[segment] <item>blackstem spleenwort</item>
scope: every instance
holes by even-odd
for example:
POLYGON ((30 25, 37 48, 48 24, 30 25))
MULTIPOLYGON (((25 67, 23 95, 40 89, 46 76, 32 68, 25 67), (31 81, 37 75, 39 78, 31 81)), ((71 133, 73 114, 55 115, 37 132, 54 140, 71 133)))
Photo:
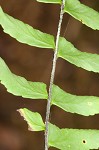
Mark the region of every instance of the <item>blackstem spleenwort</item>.
POLYGON ((14 18, 3 12, 3 10, 0 6, 0 24, 5 32, 18 41, 29 45, 41 48, 48 48, 54 50, 54 57, 52 67, 51 77, 50 81, 49 92, 47 92, 46 88, 46 84, 41 82, 37 82, 27 81, 24 77, 18 76, 12 73, 2 58, 0 56, 0 80, 2 84, 6 87, 8 92, 14 94, 12 95, 20 96, 31 99, 44 99, 48 100, 47 106, 46 117, 45 123, 44 123, 40 114, 29 110, 27 108, 23 108, 18 110, 24 118, 28 124, 30 129, 33 131, 45 131, 45 150, 48 150, 49 147, 54 147, 58 149, 65 150, 82 150, 99 149, 99 130, 71 129, 65 128, 67 129, 61 129, 54 125, 49 122, 50 110, 51 105, 55 105, 60 108, 67 112, 81 114, 79 115, 87 116, 92 115, 99 114, 99 97, 93 96, 78 96, 70 94, 64 91, 56 85, 53 84, 54 80, 56 64, 57 58, 61 58, 75 65, 76 66, 86 70, 99 73, 99 54, 93 54, 85 52, 81 52, 81 51, 74 47, 74 45, 61 36, 60 38, 61 25, 64 11, 68 14, 94 30, 99 30, 99 13, 91 8, 83 4, 78 0, 36 0, 39 2, 48 3, 61 4, 61 9, 59 22, 56 40, 56 44, 54 41, 54 37, 51 35, 42 32, 14 18))

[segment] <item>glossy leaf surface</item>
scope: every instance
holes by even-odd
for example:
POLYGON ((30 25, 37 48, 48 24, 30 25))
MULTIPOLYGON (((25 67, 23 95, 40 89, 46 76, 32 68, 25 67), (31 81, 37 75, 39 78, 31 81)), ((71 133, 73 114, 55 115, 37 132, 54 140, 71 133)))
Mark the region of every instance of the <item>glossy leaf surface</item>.
POLYGON ((52 48, 56 47, 54 45, 54 38, 53 36, 42 32, 33 28, 27 24, 23 23, 23 22, 16 19, 15 19, 7 14, 3 12, 2 8, 0 6, 0 24, 4 30, 4 32, 8 34, 20 42, 23 43, 33 46, 39 47, 42 48, 52 48))
POLYGON ((34 82, 28 81, 24 78, 16 75, 11 72, 1 57, 0 60, 0 80, 2 84, 6 87, 8 92, 14 94, 12 95, 21 96, 25 98, 38 99, 47 99, 47 94, 46 85, 43 83, 38 82, 34 82))
POLYGON ((60 57, 77 66, 78 67, 80 67, 86 70, 90 71, 97 72, 99 73, 99 55, 95 54, 88 53, 84 52, 82 52, 78 50, 69 42, 64 38, 60 38, 59 50, 58 57, 60 57))
POLYGON ((21 115, 22 116, 23 116, 25 121, 26 121, 29 126, 29 130, 32 131, 40 131, 45 130, 45 126, 43 122, 42 118, 40 114, 36 112, 33 112, 25 108, 21 109, 18 110, 21 115))

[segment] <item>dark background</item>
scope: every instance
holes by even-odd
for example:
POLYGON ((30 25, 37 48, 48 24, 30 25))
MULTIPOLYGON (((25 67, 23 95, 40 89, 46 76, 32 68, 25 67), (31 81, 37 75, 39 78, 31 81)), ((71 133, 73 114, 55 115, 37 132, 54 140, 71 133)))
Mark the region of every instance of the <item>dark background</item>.
MULTIPOLYGON (((4 87, 0 84, 0 150, 44 150, 44 132, 31 132, 27 130, 27 125, 23 118, 18 114, 17 109, 25 107, 35 112, 36 111, 42 115, 45 121, 46 101, 42 100, 36 100, 24 99, 21 97, 16 97, 8 93, 4 87)), ((43 82, 49 85, 49 83, 51 68, 53 53, 50 49, 41 49, 22 44, 18 42, 3 32, 2 28, 0 26, 0 55, 5 61, 13 73, 23 76, 28 80, 34 81, 38 81, 43 82)), ((34 0, 0 0, 0 4, 5 12, 14 17, 21 20, 38 29, 44 32, 56 35, 60 9, 59 5, 47 4, 38 3, 34 0)), ((55 79, 55 83, 64 90, 70 93, 78 95, 92 95, 99 96, 99 74, 88 72, 69 63, 62 59, 58 59, 55 79)), ((95 31, 87 27, 66 14, 65 13, 62 27, 61 36, 63 36, 69 19, 70 20, 65 37, 75 45, 79 50, 94 53, 99 53, 99 31, 95 31)), ((66 113, 61 109, 57 107, 53 106, 51 109, 51 122, 57 125, 62 128, 68 127, 69 128, 83 128, 99 129, 99 116, 97 115, 89 117, 86 117, 74 114, 66 113)), ((99 0, 82 0, 81 2, 99 11, 99 0)))

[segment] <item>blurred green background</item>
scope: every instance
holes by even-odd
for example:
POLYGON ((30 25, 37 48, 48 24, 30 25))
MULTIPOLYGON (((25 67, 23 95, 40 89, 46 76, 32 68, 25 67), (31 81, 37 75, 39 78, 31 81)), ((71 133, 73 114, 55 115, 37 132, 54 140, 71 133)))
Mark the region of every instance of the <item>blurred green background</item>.
MULTIPOLYGON (((45 121, 46 104, 46 100, 36 100, 24 99, 21 97, 16 97, 6 92, 4 86, 0 85, 0 150, 44 150, 44 132, 31 132, 27 130, 28 127, 26 123, 16 110, 25 107, 35 112, 36 111, 42 115, 45 121)), ((49 86, 49 82, 51 69, 53 55, 53 51, 46 49, 41 49, 33 47, 20 43, 3 32, 2 28, 0 26, 0 55, 5 61, 13 73, 18 74, 16 75, 24 76, 27 80, 44 82, 49 86)), ((0 4, 5 12, 14 17, 27 23, 35 28, 47 33, 51 34, 56 36, 60 8, 59 5, 47 4, 38 3, 34 0, 0 0, 0 4)), ((55 79, 55 83, 64 90, 70 93, 78 95, 92 95, 99 96, 99 74, 88 72, 69 63, 62 59, 58 59, 55 79)), ((99 31, 95 31, 87 27, 66 14, 65 13, 62 27, 61 36, 63 36, 65 32, 66 26, 67 26, 65 37, 66 38, 73 43, 76 47, 82 51, 99 54, 99 31)), ((99 129, 99 115, 92 116, 90 117, 86 117, 74 114, 67 113, 57 107, 53 106, 51 109, 51 122, 62 128, 68 127, 69 128, 81 128, 85 129, 89 128, 94 129, 99 129)), ((81 0, 81 2, 89 6, 98 11, 99 11, 99 0, 81 0)), ((55 148, 49 148, 54 149, 55 148)))

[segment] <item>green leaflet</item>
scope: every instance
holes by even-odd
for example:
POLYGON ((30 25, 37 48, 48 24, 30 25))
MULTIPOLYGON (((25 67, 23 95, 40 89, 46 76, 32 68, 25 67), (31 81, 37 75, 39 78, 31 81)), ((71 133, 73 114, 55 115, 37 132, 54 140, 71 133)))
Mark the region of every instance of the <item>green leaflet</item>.
POLYGON ((0 6, 0 24, 3 28, 5 33, 9 34, 11 36, 20 42, 23 43, 33 46, 39 47, 42 48, 53 48, 55 47, 54 42, 54 37, 48 34, 46 34, 40 31, 33 28, 27 24, 23 23, 23 22, 13 18, 13 17, 10 16, 3 12, 2 8, 0 6))
MULTIPOLYGON (((49 140, 48 142, 50 147, 54 147, 57 148, 61 150, 79 150, 80 147, 80 150, 87 150, 94 149, 98 149, 99 145, 99 130, 94 130, 72 129, 61 129, 56 126, 52 124, 49 124, 49 140)), ((45 130, 45 126, 40 115, 41 114, 35 113, 25 108, 18 110, 27 122, 31 131, 40 131, 45 130)))
POLYGON ((96 30, 96 29, 99 30, 99 13, 91 8, 83 4, 81 4, 79 0, 66 0, 65 8, 65 12, 66 12, 68 13, 76 19, 80 21, 84 24, 93 29, 96 30))
POLYGON ((40 114, 36 112, 32 112, 29 110, 25 108, 17 110, 20 112, 21 116, 23 116, 26 121, 27 122, 29 126, 29 130, 32 131, 40 131, 45 130, 45 126, 43 122, 42 118, 40 114))
POLYGON ((91 96, 78 96, 67 93, 58 87, 59 86, 54 85, 53 88, 52 100, 52 104, 57 106, 68 112, 75 113, 86 116, 92 115, 99 114, 99 97, 91 96))
MULTIPOLYGON (((46 34, 43 33, 39 31, 34 29, 28 25, 23 23, 23 22, 17 20, 4 13, 3 12, 1 8, 0 9, 0 23, 4 29, 4 31, 21 42, 24 43, 34 46, 46 48, 53 48, 53 50, 55 45, 54 41, 54 37, 50 35, 46 34)), ((75 48, 74 47, 71 43, 67 41, 64 38, 60 38, 59 50, 58 57, 60 57, 79 67, 80 67, 89 71, 98 72, 99 72, 99 55, 83 52, 81 52, 75 48)))
MULTIPOLYGON (((8 92, 14 94, 12 95, 21 96, 25 98, 36 99, 46 99, 48 98, 47 89, 46 91, 46 86, 44 83, 36 82, 32 82, 28 81, 24 78, 16 75, 11 72, 1 57, 0 60, 0 80, 2 84, 6 87, 8 92)), ((99 113, 99 98, 94 96, 78 96, 70 94, 65 92, 57 86, 55 84, 53 87, 52 102, 52 104, 57 106, 68 112, 75 113, 86 116, 97 114, 99 113)))
POLYGON ((6 87, 8 92, 14 94, 12 95, 21 96, 25 98, 38 99, 47 99, 47 95, 46 86, 44 83, 34 82, 27 81, 25 78, 18 76, 12 73, 11 72, 1 57, 0 60, 0 80, 2 84, 6 87))
MULTIPOLYGON (((6 87, 8 92, 14 94, 12 95, 21 96, 25 98, 36 99, 46 99, 48 98, 47 89, 46 91, 46 86, 44 83, 36 82, 32 82, 28 81, 24 78, 16 75, 12 73, 11 72, 1 57, 0 60, 0 80, 2 84, 6 87)), ((99 98, 94 96, 78 96, 70 94, 65 92, 57 86, 55 84, 53 87, 52 102, 52 104, 57 106, 68 112, 75 113, 86 116, 97 114, 99 113, 99 98)))
MULTIPOLYGON (((71 15, 71 16, 80 21, 84 24, 93 29, 96 30, 96 29, 99 30, 99 13, 93 9, 83 4, 81 4, 79 0, 66 0, 65 7, 64 11, 71 15)), ((39 2, 50 3, 54 3, 61 4, 61 0, 36 0, 39 2)))
POLYGON ((60 5, 61 1, 62 0, 37 0, 38 2, 49 3, 59 3, 60 5))
POLYGON ((80 67, 86 70, 90 71, 97 72, 99 73, 99 55, 95 54, 88 53, 84 52, 82 52, 78 50, 69 42, 64 38, 60 38, 59 49, 58 57, 60 57, 77 66, 78 67, 80 67))
POLYGON ((99 147, 99 130, 87 130, 79 129, 81 130, 77 129, 61 129, 54 125, 50 124, 49 129, 49 146, 59 148, 57 149, 64 150, 83 150, 98 149, 99 147))

